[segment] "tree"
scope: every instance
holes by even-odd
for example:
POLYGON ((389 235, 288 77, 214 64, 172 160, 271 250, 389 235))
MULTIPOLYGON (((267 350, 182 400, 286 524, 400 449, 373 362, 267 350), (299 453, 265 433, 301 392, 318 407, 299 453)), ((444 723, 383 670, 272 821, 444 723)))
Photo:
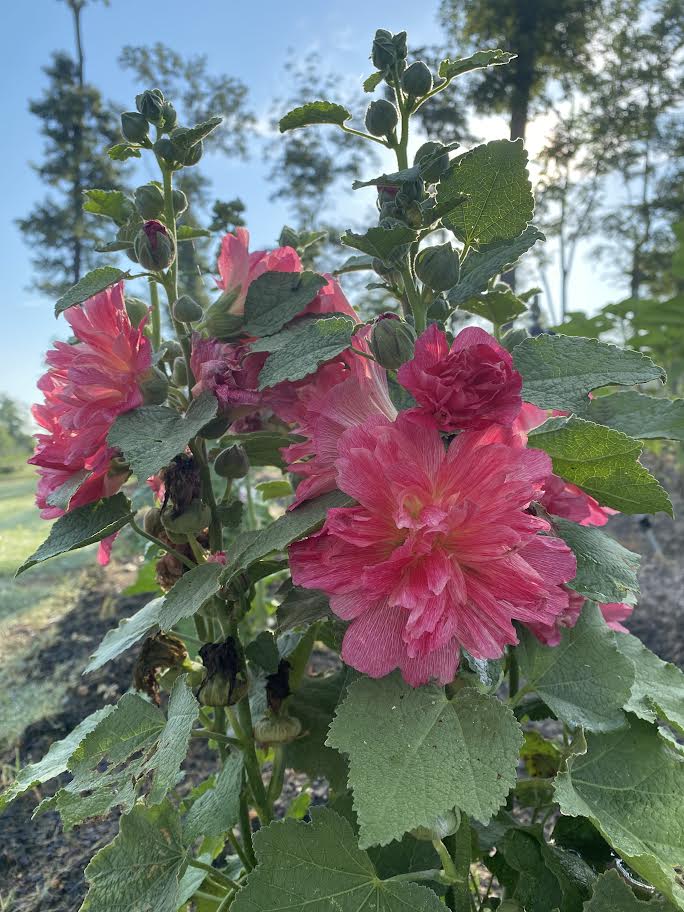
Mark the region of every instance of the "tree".
POLYGON ((77 281, 83 271, 92 268, 94 248, 103 237, 98 219, 83 212, 83 190, 90 187, 118 189, 122 178, 122 167, 109 159, 103 151, 119 139, 111 106, 104 101, 99 91, 85 80, 81 16, 87 0, 65 0, 72 16, 75 35, 75 58, 58 51, 44 70, 49 82, 42 98, 30 102, 30 111, 41 120, 41 133, 46 141, 43 163, 34 166, 36 172, 51 191, 25 218, 18 220, 18 225, 32 253, 31 259, 36 271, 35 288, 55 297, 77 281))
POLYGON ((26 424, 22 416, 20 406, 8 396, 0 393, 0 457, 3 462, 13 463, 28 456, 32 448, 33 441, 26 429, 26 424))

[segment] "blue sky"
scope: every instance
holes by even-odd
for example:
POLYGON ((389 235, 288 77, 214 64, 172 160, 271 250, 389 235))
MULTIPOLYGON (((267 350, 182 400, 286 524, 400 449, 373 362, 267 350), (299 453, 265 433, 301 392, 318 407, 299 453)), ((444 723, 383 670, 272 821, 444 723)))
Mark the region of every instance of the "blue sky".
MULTIPOLYGON (((347 79, 361 81, 370 71, 368 58, 371 36, 376 28, 406 29, 414 45, 438 41, 437 2, 417 3, 413 0, 349 0, 342 4, 298 0, 285 6, 272 0, 250 3, 233 0, 197 0, 192 4, 178 0, 143 4, 138 0, 113 0, 108 7, 100 3, 84 10, 85 76, 107 96, 130 109, 135 92, 141 90, 116 63, 120 49, 126 43, 151 44, 158 40, 188 54, 207 53, 213 70, 236 75, 250 86, 251 105, 260 120, 266 122, 273 98, 282 93, 283 66, 290 48, 303 55, 319 51, 332 72, 344 72, 347 79)), ((27 404, 33 397, 33 388, 40 373, 43 353, 53 339, 66 335, 63 321, 55 321, 51 301, 28 289, 31 272, 29 253, 14 223, 45 193, 29 164, 42 156, 38 120, 28 113, 28 99, 40 96, 46 82, 42 69, 55 49, 73 50, 70 14, 65 5, 54 0, 42 0, 38 3, 5 4, 0 47, 6 76, 0 104, 2 175, 2 205, 0 209, 0 267, 3 277, 0 389, 27 404)), ((206 166, 218 195, 226 199, 238 194, 247 204, 248 221, 254 247, 272 245, 288 215, 284 206, 271 202, 265 178, 268 168, 258 152, 250 163, 232 162, 207 156, 206 166)), ((573 281, 575 306, 593 310, 620 294, 585 255, 580 262, 573 281)), ((507 135, 503 121, 480 125, 486 139, 507 135)), ((341 202, 338 212, 353 215, 360 203, 351 199, 341 202)), ((530 133, 532 152, 543 134, 543 124, 530 133)))

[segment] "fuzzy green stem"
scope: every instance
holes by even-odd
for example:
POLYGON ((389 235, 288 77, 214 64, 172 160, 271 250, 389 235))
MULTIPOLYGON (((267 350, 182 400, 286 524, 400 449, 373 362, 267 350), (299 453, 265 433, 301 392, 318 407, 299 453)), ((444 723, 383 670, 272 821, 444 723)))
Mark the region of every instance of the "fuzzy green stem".
POLYGON ((509 697, 513 700, 516 696, 519 690, 519 668, 516 654, 515 654, 512 649, 509 652, 509 697))
POLYGON ((340 125, 341 129, 346 133, 368 140, 375 142, 387 147, 387 143, 382 139, 361 131, 352 128, 345 125, 340 125))
POLYGON ((135 522, 135 520, 131 520, 130 525, 137 534, 158 546, 162 550, 170 554, 182 563, 187 569, 192 569, 196 566, 189 558, 174 549, 153 535, 148 533, 135 522))
POLYGON ((473 905, 468 881, 471 861, 471 835, 469 822, 466 815, 462 813, 459 828, 455 834, 445 838, 444 843, 452 862, 455 876, 447 895, 447 903, 453 912, 471 912, 473 905))
POLYGON ((148 280, 149 284, 151 305, 151 317, 152 339, 153 349, 158 350, 161 344, 161 322, 159 297, 156 279, 151 276, 148 280))
POLYGON ((200 861, 197 859, 189 859, 188 864, 193 867, 206 871, 209 874, 220 884, 234 890, 239 890, 239 884, 211 865, 200 861))
POLYGON ((248 872, 252 870, 254 866, 233 831, 231 829, 227 834, 228 840, 240 859, 246 871, 248 872))
POLYGON ((404 289, 410 308, 414 318, 416 334, 420 334, 426 329, 426 308, 418 291, 415 284, 409 261, 407 259, 402 266, 400 271, 403 279, 404 289))
POLYGON ((265 787, 262 780, 260 767, 256 753, 251 712, 248 698, 244 697, 237 705, 239 722, 244 736, 243 745, 243 754, 245 769, 254 800, 255 808, 263 824, 268 824, 272 819, 265 787))
POLYGON ((245 852, 254 867, 257 863, 253 845, 252 832, 245 789, 243 788, 240 799, 239 821, 243 844, 245 852))
POLYGON ((280 745, 274 748, 274 757, 272 773, 267 792, 267 796, 271 809, 279 797, 283 789, 285 770, 285 754, 283 745, 280 745))

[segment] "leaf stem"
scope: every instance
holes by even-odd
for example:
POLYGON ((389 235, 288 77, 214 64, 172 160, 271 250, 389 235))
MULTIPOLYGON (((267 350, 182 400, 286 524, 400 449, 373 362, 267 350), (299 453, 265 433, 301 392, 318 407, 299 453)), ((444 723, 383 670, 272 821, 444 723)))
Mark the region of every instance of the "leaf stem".
POLYGON ((148 278, 150 294, 151 306, 152 343, 154 351, 158 350, 161 344, 161 325, 159 297, 156 279, 152 277, 148 278))
POLYGON ((459 827, 455 834, 445 838, 444 843, 452 862, 455 873, 455 878, 451 885, 448 895, 451 903, 452 912, 471 912, 473 905, 468 879, 470 871, 471 855, 471 835, 468 817, 462 813, 459 827))
POLYGON ((253 866, 257 865, 257 862, 253 847, 252 832, 246 796, 244 788, 243 788, 240 799, 239 821, 244 849, 253 866))
POLYGON ((130 524, 134 531, 142 537, 158 546, 159 548, 173 556, 189 569, 193 569, 196 565, 187 557, 165 543, 153 535, 147 532, 136 523, 134 519, 131 519, 130 524))
POLYGON ((382 139, 344 125, 340 125, 341 129, 348 134, 357 136, 380 144, 387 148, 387 143, 382 139))
POLYGON ((416 333, 419 335, 426 329, 426 308, 416 288, 409 260, 407 259, 400 268, 404 286, 404 290, 414 319, 416 333))
POLYGON ((245 769, 254 800, 255 808, 264 825, 270 823, 272 819, 265 787, 261 775, 261 771, 256 752, 253 730, 253 724, 248 697, 244 697, 237 705, 239 722, 243 733, 243 753, 245 769))
POLYGON ((246 870, 248 872, 252 870, 254 866, 233 831, 229 830, 227 833, 227 837, 246 870))
POLYGON ((229 887, 230 889, 237 890, 239 889, 239 884, 211 865, 203 862, 197 859, 189 859, 188 864, 191 866, 205 871, 211 875, 223 886, 229 887))

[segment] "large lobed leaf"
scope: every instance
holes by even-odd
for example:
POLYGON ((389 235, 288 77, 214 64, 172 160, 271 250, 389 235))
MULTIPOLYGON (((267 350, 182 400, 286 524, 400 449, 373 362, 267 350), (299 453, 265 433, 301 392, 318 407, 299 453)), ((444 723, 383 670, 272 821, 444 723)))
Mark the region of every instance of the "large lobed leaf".
POLYGON ((239 816, 243 769, 243 755, 238 751, 231 754, 225 761, 212 786, 201 794, 194 802, 183 821, 183 835, 186 842, 190 843, 199 838, 219 837, 236 825, 239 816))
POLYGON ((279 331, 305 309, 328 282, 325 278, 312 272, 265 272, 250 284, 245 303, 245 330, 256 336, 267 336, 279 331))
POLYGON ((382 260, 387 260, 393 252, 417 239, 417 233, 407 226, 400 225, 387 228, 378 226, 370 228, 363 234, 358 234, 348 230, 341 238, 341 242, 345 245, 359 250, 371 257, 376 257, 382 260))
POLYGON ((85 275, 73 286, 66 291, 58 300, 55 305, 55 316, 59 316, 64 311, 73 306, 84 302, 90 298, 122 280, 130 277, 130 273, 112 266, 103 266, 95 269, 85 275))
POLYGON ((653 397, 634 391, 626 391, 612 395, 596 397, 589 404, 586 417, 595 422, 615 429, 632 437, 643 439, 652 439, 663 438, 684 441, 684 399, 670 399, 653 397))
POLYGON ((667 912, 673 908, 663 897, 655 897, 647 901, 637 897, 631 888, 615 869, 611 869, 602 874, 595 882, 591 899, 584 906, 584 912, 667 912))
POLYGON ((485 824, 502 804, 514 782, 522 734, 512 712, 497 698, 464 687, 452 700, 448 700, 443 689, 435 686, 412 688, 403 682, 397 673, 379 680, 362 678, 352 684, 331 725, 327 743, 348 755, 350 767, 349 782, 354 792, 354 805, 359 821, 362 847, 390 842, 417 826, 428 826, 435 817, 455 805, 485 824))
POLYGON ((551 456, 554 473, 577 485, 602 504, 628 514, 665 512, 673 516, 672 505, 666 491, 652 474, 638 461, 642 448, 640 442, 617 431, 579 418, 552 418, 542 426, 530 432, 528 439, 530 447, 543 450, 551 456))
POLYGON ((292 110, 282 117, 278 124, 281 133, 294 129, 320 124, 330 124, 342 126, 352 115, 344 106, 326 101, 316 101, 307 103, 292 110))
POLYGON ((629 634, 621 633, 616 636, 616 644, 621 653, 633 662, 635 671, 635 678, 629 699, 625 705, 626 709, 646 721, 655 722, 662 718, 684 735, 684 675, 679 668, 662 660, 643 645, 638 638, 629 634))
POLYGON ((428 888, 405 882, 380 879, 367 853, 358 848, 352 827, 344 818, 327 808, 314 808, 311 813, 311 823, 303 823, 288 819, 273 823, 255 833, 254 844, 258 865, 249 876, 246 886, 239 891, 231 908, 235 912, 314 912, 360 912, 363 908, 380 912, 441 912, 444 908, 436 894, 428 888))
POLYGON ((542 335, 526 339, 514 349, 513 356, 516 367, 523 377, 522 399, 541 407, 571 411, 584 415, 591 406, 588 396, 591 391, 610 384, 629 386, 654 380, 665 381, 665 371, 644 354, 592 339, 559 335, 542 335))

